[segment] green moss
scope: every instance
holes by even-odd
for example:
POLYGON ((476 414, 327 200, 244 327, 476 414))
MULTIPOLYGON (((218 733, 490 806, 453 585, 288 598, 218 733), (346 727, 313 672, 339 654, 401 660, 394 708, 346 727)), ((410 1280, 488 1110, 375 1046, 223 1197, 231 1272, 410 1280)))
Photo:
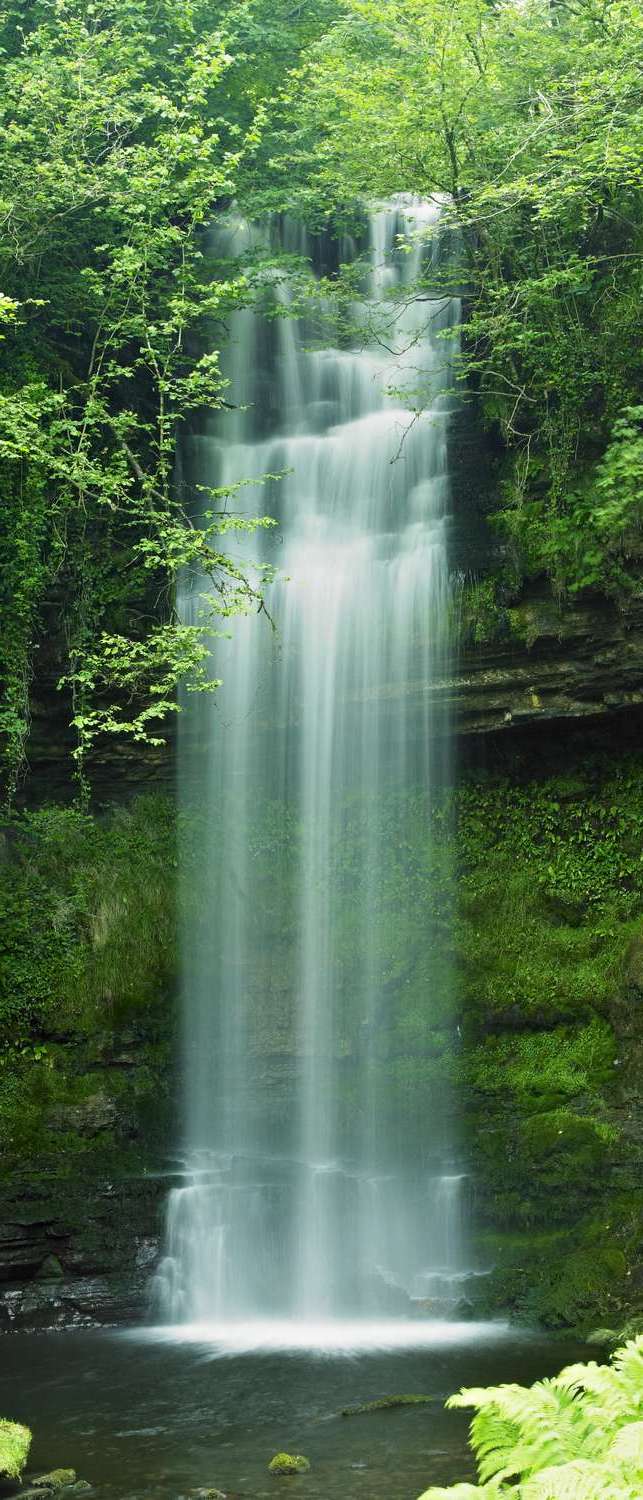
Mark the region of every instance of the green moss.
POLYGON ((31 1432, 27 1427, 4 1419, 0 1419, 0 1479, 19 1479, 26 1463, 32 1440, 31 1432))
POLYGON ((597 1312, 618 1308, 625 1292, 626 1260, 622 1250, 613 1245, 580 1247, 560 1261, 547 1263, 531 1280, 524 1299, 525 1312, 552 1326, 584 1326, 595 1321, 597 1312))
POLYGON ((175 964, 176 855, 173 806, 168 800, 144 797, 99 819, 67 807, 47 807, 17 817, 7 832, 7 854, 0 868, 0 906, 3 916, 0 956, 0 1039, 110 1023, 147 1005, 166 986, 175 964))
POLYGON ((527 1119, 522 1128, 522 1136, 525 1152, 534 1164, 544 1167, 550 1184, 563 1183, 568 1179, 570 1162, 576 1172, 589 1172, 601 1166, 606 1153, 619 1139, 618 1131, 610 1124, 582 1117, 564 1109, 535 1115, 527 1119))
POLYGON ((588 1092, 599 1094, 604 1085, 613 1081, 613 1067, 616 1049, 613 1030, 608 1022, 595 1018, 585 1027, 555 1027, 550 1031, 492 1036, 470 1053, 466 1065, 474 1087, 486 1093, 512 1094, 522 1102, 569 1097, 588 1092))
POLYGON ((588 1320, 618 1327, 635 1301, 641 1159, 627 1094, 630 1057, 634 1068, 641 1022, 638 958, 643 928, 643 782, 640 757, 626 757, 619 763, 597 757, 575 771, 548 775, 532 767, 524 780, 472 779, 457 792, 459 890, 457 957, 464 1047, 456 1065, 461 1100, 466 1101, 479 1216, 482 1222, 481 1258, 495 1269, 479 1290, 482 1310, 512 1309, 520 1316, 556 1327, 587 1326, 588 1320))
POLYGON ((604 1321, 620 1328, 626 1319, 632 1296, 628 1270, 627 1248, 618 1243, 618 1219, 602 1216, 600 1236, 590 1223, 552 1231, 525 1230, 508 1232, 497 1229, 483 1232, 478 1241, 480 1253, 494 1263, 490 1276, 482 1279, 476 1302, 477 1311, 485 1315, 511 1312, 522 1321, 539 1323, 551 1329, 577 1328, 580 1332, 587 1331, 604 1321))

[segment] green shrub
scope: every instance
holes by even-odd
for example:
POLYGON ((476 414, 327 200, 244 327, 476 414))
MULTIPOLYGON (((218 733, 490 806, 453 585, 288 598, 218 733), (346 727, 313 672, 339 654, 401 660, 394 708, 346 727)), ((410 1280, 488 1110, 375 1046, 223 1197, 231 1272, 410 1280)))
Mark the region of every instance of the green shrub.
POLYGON ((471 1443, 477 1459, 480 1483, 428 1489, 421 1500, 550 1500, 639 1500, 643 1490, 643 1337, 637 1337, 615 1353, 610 1366, 573 1364, 551 1379, 541 1380, 528 1389, 514 1384, 482 1389, 465 1389, 447 1401, 451 1408, 474 1408, 470 1432, 471 1443))

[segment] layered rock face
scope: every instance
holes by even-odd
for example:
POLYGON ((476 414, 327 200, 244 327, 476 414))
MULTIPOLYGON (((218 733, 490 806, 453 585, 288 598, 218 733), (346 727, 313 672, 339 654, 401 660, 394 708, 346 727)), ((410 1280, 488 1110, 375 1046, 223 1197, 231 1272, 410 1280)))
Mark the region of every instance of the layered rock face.
POLYGON ((545 593, 525 599, 506 613, 502 638, 463 650, 453 681, 445 685, 458 731, 466 737, 527 727, 536 729, 549 723, 610 720, 643 706, 643 593, 621 608, 608 601, 581 603, 561 609, 545 593))
POLYGON ((148 1304, 150 1276, 158 1258, 158 1221, 162 1182, 142 1178, 131 1180, 115 1177, 70 1183, 65 1178, 40 1181, 28 1175, 0 1193, 0 1331, 137 1323, 144 1318, 148 1304))

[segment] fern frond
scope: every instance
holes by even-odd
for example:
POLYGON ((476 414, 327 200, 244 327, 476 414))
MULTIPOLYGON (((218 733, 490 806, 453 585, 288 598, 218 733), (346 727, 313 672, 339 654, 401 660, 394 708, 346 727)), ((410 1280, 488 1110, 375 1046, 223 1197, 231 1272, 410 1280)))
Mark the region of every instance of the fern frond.
POLYGON ((631 1479, 636 1479, 639 1483, 640 1493, 643 1494, 643 1421, 628 1423, 620 1430, 610 1445, 606 1458, 612 1464, 620 1466, 631 1479))
POLYGON ((496 1484, 477 1486, 467 1483, 460 1483, 451 1487, 445 1488, 431 1488, 421 1496, 419 1500, 503 1500, 503 1496, 508 1500, 507 1492, 501 1490, 496 1484))
POLYGON ((573 1396, 578 1406, 580 1420, 584 1421, 586 1432, 584 1451, 587 1457, 600 1458, 606 1451, 615 1433, 627 1422, 632 1422, 643 1417, 643 1337, 638 1336, 614 1355, 610 1366, 598 1365, 594 1362, 566 1367, 553 1381, 558 1388, 573 1396))
POLYGON ((460 1409, 474 1407, 479 1410, 490 1404, 497 1404, 497 1399, 500 1393, 507 1391, 524 1392, 524 1388, 517 1385, 503 1385, 498 1387, 478 1388, 463 1388, 448 1398, 445 1403, 446 1409, 460 1409))
POLYGON ((580 1459, 563 1465, 545 1469, 520 1486, 520 1500, 638 1500, 635 1492, 621 1484, 618 1478, 613 1478, 602 1464, 580 1459))
POLYGON ((450 1405, 461 1407, 473 1405, 477 1407, 470 1429, 471 1444, 477 1456, 481 1479, 505 1480, 529 1475, 537 1470, 584 1456, 595 1456, 585 1450, 592 1429, 575 1394, 563 1388, 559 1389, 552 1380, 543 1380, 528 1389, 515 1385, 504 1385, 484 1391, 466 1390, 450 1401, 450 1405))
POLYGON ((615 1352, 612 1359, 612 1366, 617 1373, 622 1392, 630 1399, 633 1413, 643 1417, 643 1335, 638 1335, 615 1352))
POLYGON ((421 1500, 536 1500, 643 1500, 643 1335, 639 1335, 615 1353, 610 1366, 591 1363, 570 1365, 554 1378, 537 1382, 529 1389, 510 1384, 484 1389, 464 1389, 447 1401, 449 1408, 474 1408, 470 1429, 472 1447, 476 1453, 481 1482, 477 1487, 467 1484, 427 1491, 421 1500))

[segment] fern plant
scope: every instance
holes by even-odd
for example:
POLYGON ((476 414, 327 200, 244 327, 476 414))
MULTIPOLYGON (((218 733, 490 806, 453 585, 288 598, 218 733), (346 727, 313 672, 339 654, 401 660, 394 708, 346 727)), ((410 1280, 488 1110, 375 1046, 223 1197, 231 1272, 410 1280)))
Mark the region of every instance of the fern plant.
POLYGON ((428 1489, 420 1500, 640 1500, 643 1495, 643 1336, 637 1336, 614 1354, 610 1365, 576 1364, 565 1368, 558 1375, 525 1388, 515 1384, 461 1391, 446 1402, 450 1408, 475 1408, 469 1435, 478 1463, 480 1483, 428 1489))

